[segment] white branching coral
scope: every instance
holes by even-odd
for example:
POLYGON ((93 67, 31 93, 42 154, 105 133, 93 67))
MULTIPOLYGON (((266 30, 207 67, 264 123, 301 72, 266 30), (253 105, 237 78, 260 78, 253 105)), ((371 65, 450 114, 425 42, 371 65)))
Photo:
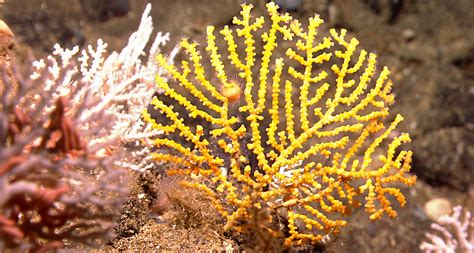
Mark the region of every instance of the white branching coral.
POLYGON ((168 40, 168 34, 157 33, 148 56, 143 62, 144 49, 152 33, 152 21, 149 15, 151 7, 147 5, 138 30, 131 35, 127 46, 119 53, 113 52, 107 56, 105 41, 99 40, 95 49, 90 46, 81 52, 77 46, 72 49, 64 49, 56 45, 53 54, 46 59, 34 62, 31 70, 24 75, 14 68, 6 70, 10 65, 0 67, 0 252, 7 248, 23 251, 48 251, 62 247, 65 240, 88 245, 97 245, 99 239, 112 238, 112 229, 127 193, 125 168, 143 170, 148 168, 148 150, 139 146, 139 141, 160 133, 146 128, 140 119, 141 112, 155 91, 153 81, 154 75, 160 71, 153 62, 154 55, 158 52, 158 48, 168 40))
POLYGON ((432 224, 431 227, 437 233, 426 233, 427 240, 420 245, 420 249, 424 252, 429 253, 454 253, 458 252, 463 253, 470 253, 474 252, 474 222, 469 211, 465 211, 463 216, 463 211, 461 206, 456 206, 453 210, 453 214, 440 217, 437 222, 432 224))
MULTIPOLYGON (((46 90, 50 90, 52 85, 58 81, 59 71, 71 63, 78 62, 78 66, 72 67, 52 97, 56 98, 62 96, 70 96, 73 111, 85 107, 77 120, 78 126, 84 130, 88 129, 102 122, 94 120, 99 112, 103 112, 113 123, 108 127, 90 137, 89 143, 106 143, 110 144, 127 143, 130 150, 126 151, 133 153, 134 161, 123 159, 119 161, 120 165, 136 170, 141 171, 148 169, 153 165, 150 161, 146 145, 140 145, 139 141, 158 135, 159 131, 153 130, 150 126, 146 126, 141 119, 141 111, 147 106, 155 91, 154 78, 156 74, 161 72, 155 63, 154 58, 159 51, 160 46, 164 45, 169 39, 169 34, 157 33, 146 57, 144 57, 144 50, 152 34, 153 24, 150 15, 151 5, 149 4, 144 11, 138 30, 131 35, 127 45, 119 52, 113 52, 107 56, 107 44, 99 38, 95 50, 90 44, 86 49, 80 50, 77 46, 71 49, 64 49, 56 44, 52 55, 47 58, 52 64, 48 67, 51 77, 46 80, 46 90), (92 100, 96 100, 98 103, 90 102, 87 107, 82 105, 92 100), (78 76, 84 84, 80 85, 78 81, 78 76)), ((47 67, 43 59, 34 63, 36 71, 31 77, 35 79, 42 70, 47 67)), ((108 150, 100 150, 104 153, 108 150)), ((169 58, 173 57, 174 53, 169 58)))

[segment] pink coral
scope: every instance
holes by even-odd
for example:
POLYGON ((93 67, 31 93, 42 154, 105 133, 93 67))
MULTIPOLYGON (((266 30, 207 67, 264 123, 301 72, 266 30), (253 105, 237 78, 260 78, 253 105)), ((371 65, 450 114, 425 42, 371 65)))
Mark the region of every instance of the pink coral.
POLYGON ((456 206, 452 215, 446 215, 439 218, 437 223, 433 223, 431 227, 437 233, 426 233, 427 240, 420 245, 420 249, 427 253, 455 253, 453 252, 469 253, 474 252, 474 221, 471 217, 471 213, 466 210, 462 216, 463 211, 461 206, 456 206))
MULTIPOLYGON (((151 6, 147 6, 137 31, 131 35, 127 46, 119 53, 107 54, 107 44, 99 40, 96 49, 91 46, 81 52, 78 47, 66 50, 56 45, 53 54, 46 59, 34 62, 31 70, 24 75, 14 68, 6 71, 9 66, 3 66, 1 73, 0 98, 0 251, 9 248, 25 251, 45 251, 62 247, 65 242, 73 242, 92 246, 112 237, 112 228, 128 192, 126 185, 126 169, 147 170, 147 149, 140 147, 138 140, 160 133, 146 128, 140 120, 140 113, 154 92, 151 80, 159 70, 151 60, 143 63, 140 59, 152 33, 152 21, 149 15, 151 6)), ((150 50, 150 59, 168 39, 167 34, 158 33, 150 50)))

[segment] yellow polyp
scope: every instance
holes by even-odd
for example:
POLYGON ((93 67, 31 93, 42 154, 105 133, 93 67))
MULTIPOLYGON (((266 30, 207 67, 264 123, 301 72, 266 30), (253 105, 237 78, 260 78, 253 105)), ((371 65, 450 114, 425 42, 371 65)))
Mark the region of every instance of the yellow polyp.
MULTIPOLYGON (((247 233, 258 213, 269 212, 271 217, 285 218, 289 235, 283 240, 286 246, 318 243, 326 234, 335 234, 347 225, 346 216, 351 215, 354 209, 363 206, 370 219, 378 219, 385 215, 393 217, 397 216, 396 205, 403 206, 407 201, 396 184, 414 185, 416 178, 408 175, 413 153, 402 148, 411 139, 407 133, 396 134, 396 128, 404 118, 399 114, 390 122, 389 106, 394 102, 388 67, 377 67, 377 55, 358 48, 359 41, 343 30, 320 31, 323 20, 316 15, 304 26, 288 14, 279 14, 277 5, 271 2, 266 5, 268 14, 264 17, 253 17, 251 5, 242 5, 241 16, 233 19, 234 26, 225 26, 219 32, 213 26, 207 27, 205 51, 200 50, 197 43, 184 40, 179 44, 188 58, 175 65, 159 53, 156 63, 166 71, 165 75, 156 77, 157 86, 164 92, 151 101, 155 113, 143 111, 142 118, 161 133, 153 142, 158 149, 167 152, 152 154, 155 160, 173 165, 168 174, 187 176, 182 185, 202 192, 226 221, 224 229, 247 233), (156 112, 163 118, 152 118, 156 112)), ((272 236, 282 236, 274 222, 261 222, 262 230, 272 236)))
POLYGON ((226 98, 228 102, 233 103, 239 101, 241 96, 242 91, 240 86, 237 82, 233 81, 230 81, 227 85, 223 85, 222 88, 222 95, 226 98))

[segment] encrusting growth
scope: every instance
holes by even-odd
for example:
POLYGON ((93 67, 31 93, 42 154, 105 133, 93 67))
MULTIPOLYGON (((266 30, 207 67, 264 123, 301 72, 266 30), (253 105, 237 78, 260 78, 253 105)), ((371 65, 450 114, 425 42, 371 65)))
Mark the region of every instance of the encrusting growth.
MULTIPOLYGON (((187 175, 183 185, 197 189, 207 194, 215 207, 227 221, 225 228, 248 233, 248 222, 263 212, 286 219, 288 230, 284 245, 297 245, 318 242, 327 234, 336 232, 348 222, 342 217, 358 206, 357 196, 365 196, 365 209, 375 221, 386 214, 393 218, 397 214, 391 205, 394 198, 403 206, 406 202, 402 193, 394 184, 414 185, 415 177, 406 175, 410 168, 412 152, 398 149, 402 144, 410 141, 409 135, 405 133, 393 138, 394 130, 403 119, 399 114, 387 127, 384 123, 389 115, 388 107, 393 101, 388 68, 376 69, 376 55, 357 48, 359 42, 354 38, 346 40, 346 30, 337 31, 331 28, 328 38, 318 35, 318 28, 323 22, 317 15, 309 19, 307 28, 287 14, 279 14, 275 3, 267 3, 269 18, 251 16, 252 5, 243 5, 240 19, 234 17, 235 31, 226 25, 220 32, 228 46, 224 58, 219 50, 214 26, 207 27, 207 51, 213 70, 203 67, 203 58, 196 43, 183 39, 180 44, 190 60, 183 60, 180 68, 169 63, 165 56, 157 55, 157 61, 176 82, 169 81, 160 76, 156 78, 158 87, 164 91, 161 97, 175 102, 174 106, 155 96, 152 102, 155 112, 165 117, 170 124, 160 123, 146 111, 142 115, 155 129, 163 131, 164 135, 154 140, 154 144, 170 152, 154 154, 155 160, 175 165, 168 172, 172 175, 187 175), (180 109, 192 118, 209 124, 193 126, 180 117, 180 109), (227 76, 236 70, 241 87, 227 76), (238 99, 238 116, 230 107, 238 99), (256 30, 269 28, 261 36, 256 36, 256 30), (261 54, 257 53, 256 45, 264 44, 261 54), (385 154, 380 154, 381 146, 388 146, 385 154), (277 57, 282 50, 286 50, 286 57, 277 57), (243 40, 243 51, 238 45, 238 40, 243 40), (184 141, 179 141, 175 134, 179 134, 184 141)), ((277 236, 279 227, 270 222, 264 230, 277 236)))

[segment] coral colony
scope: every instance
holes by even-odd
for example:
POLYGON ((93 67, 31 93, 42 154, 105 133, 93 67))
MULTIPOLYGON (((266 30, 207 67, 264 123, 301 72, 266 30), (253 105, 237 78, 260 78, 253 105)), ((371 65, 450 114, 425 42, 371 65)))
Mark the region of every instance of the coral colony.
POLYGON ((158 133, 140 121, 140 114, 154 93, 153 77, 159 71, 153 59, 160 46, 168 40, 168 35, 158 33, 151 47, 147 61, 143 64, 140 59, 152 33, 152 21, 149 15, 151 6, 147 6, 137 31, 131 35, 127 46, 119 53, 106 54, 107 44, 99 40, 95 49, 91 46, 81 51, 76 47, 72 49, 64 49, 56 45, 52 56, 33 63, 34 69, 27 79, 16 70, 10 76, 7 71, 2 71, 0 110, 0 252, 5 248, 17 248, 21 250, 42 251, 62 247, 64 240, 95 246, 98 238, 107 239, 112 237, 112 230, 128 191, 124 168, 143 171, 153 165, 147 157, 148 147, 139 145, 142 139, 154 136, 158 133))
POLYGON ((279 14, 275 3, 268 3, 268 17, 251 17, 252 5, 243 5, 240 18, 233 18, 236 30, 226 26, 220 32, 228 47, 224 50, 218 47, 215 27, 207 27, 207 45, 203 56, 196 43, 183 39, 179 45, 189 57, 178 66, 172 65, 164 55, 157 55, 157 61, 170 77, 169 81, 158 75, 156 81, 163 94, 152 99, 153 111, 143 113, 144 119, 164 134, 154 140, 155 146, 168 151, 152 154, 157 161, 173 164, 168 174, 183 176, 182 185, 204 192, 226 221, 225 229, 243 233, 253 233, 260 238, 283 237, 286 246, 318 242, 329 234, 338 232, 348 222, 343 218, 359 205, 358 196, 365 196, 364 207, 374 221, 386 214, 391 217, 398 215, 392 206, 392 199, 403 205, 407 201, 395 184, 413 185, 416 177, 408 175, 412 152, 405 150, 396 151, 402 144, 411 141, 407 133, 392 137, 394 130, 403 118, 397 114, 389 125, 383 124, 390 116, 388 107, 393 101, 388 68, 376 69, 376 55, 357 48, 358 39, 346 39, 346 30, 331 30, 328 36, 321 36, 317 28, 324 22, 316 15, 304 26, 287 14, 279 14), (212 67, 208 69, 203 66, 204 56, 209 58, 212 67), (256 47, 262 43, 262 56, 257 56, 256 47), (384 153, 375 153, 384 143, 386 148, 384 153), (180 116, 183 110, 193 121, 180 116), (236 78, 229 78, 230 73, 237 73, 236 78), (277 49, 287 53, 278 56, 277 49), (287 229, 287 237, 279 231, 287 229), (162 118, 150 116, 153 112, 162 118))
POLYGON ((420 245, 420 249, 424 252, 429 253, 441 252, 446 253, 453 253, 457 252, 468 253, 474 252, 474 221, 469 211, 463 211, 461 206, 455 206, 452 215, 446 215, 439 218, 437 222, 431 225, 433 232, 431 233, 426 233, 427 240, 420 245))

